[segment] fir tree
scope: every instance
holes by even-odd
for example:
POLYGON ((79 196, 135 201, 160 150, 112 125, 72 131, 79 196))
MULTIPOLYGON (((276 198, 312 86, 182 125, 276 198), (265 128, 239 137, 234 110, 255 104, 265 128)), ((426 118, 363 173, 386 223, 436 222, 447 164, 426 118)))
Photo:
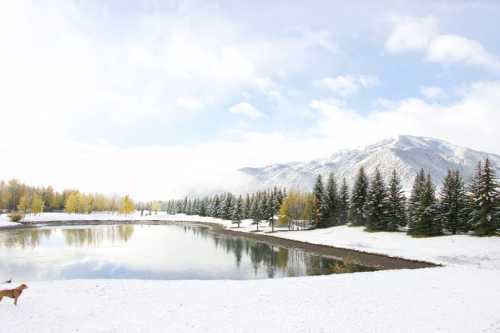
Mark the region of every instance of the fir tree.
POLYGON ((497 190, 498 186, 495 176, 494 170, 492 168, 489 159, 486 159, 482 168, 480 163, 478 169, 474 178, 472 190, 472 200, 473 206, 471 212, 471 217, 470 222, 475 234, 479 236, 487 236, 494 235, 499 225, 500 215, 499 217, 498 205, 499 195, 497 190))
POLYGON ((442 222, 444 228, 450 233, 455 234, 462 232, 467 232, 466 196, 464 183, 459 171, 453 171, 449 170, 443 181, 443 184, 440 195, 439 212, 440 219, 442 222))
POLYGON ((243 217, 243 205, 244 203, 242 198, 241 195, 240 195, 236 201, 236 202, 233 209, 232 216, 232 222, 237 224, 238 228, 240 227, 241 221, 243 217))
POLYGON ((231 193, 228 193, 225 198, 222 208, 222 218, 228 220, 229 220, 232 218, 233 206, 233 197, 231 193))
POLYGON ((328 179, 326 189, 324 195, 324 200, 323 204, 324 208, 323 210, 325 215, 323 219, 325 222, 326 226, 333 226, 338 224, 339 207, 339 197, 337 185, 334 175, 330 172, 328 179))
POLYGON ((388 190, 387 205, 387 213, 386 217, 387 223, 386 231, 397 231, 401 227, 406 225, 406 212, 405 208, 406 200, 399 177, 395 169, 393 172, 391 178, 389 182, 388 190))
POLYGON ((351 197, 351 201, 349 213, 349 220, 352 225, 358 226, 362 226, 366 225, 367 214, 366 213, 366 207, 368 192, 368 180, 363 167, 361 167, 358 172, 353 188, 351 197))
POLYGON ((428 174, 422 186, 419 190, 418 205, 414 214, 414 220, 411 224, 408 233, 413 236, 419 237, 436 236, 442 234, 442 230, 441 223, 438 217, 438 212, 436 203, 435 188, 430 175, 428 174))
POLYGON ((423 169, 421 169, 415 178, 411 193, 408 207, 409 229, 413 229, 413 225, 417 220, 419 209, 420 201, 422 193, 426 179, 425 173, 423 169))
POLYGON ((349 205, 349 191, 346 180, 344 177, 343 180, 339 195, 338 208, 338 218, 337 220, 338 224, 346 224, 348 219, 349 205))
POLYGON ((386 230, 386 214, 387 194, 384 182, 381 174, 378 168, 375 171, 375 173, 370 185, 369 190, 367 204, 367 230, 372 231, 382 231, 386 230))
POLYGON ((315 227, 326 227, 325 217, 324 196, 324 188, 321 175, 318 175, 314 186, 313 193, 314 198, 313 209, 313 220, 315 227))
POLYGON ((253 219, 255 226, 256 224, 256 230, 259 231, 259 225, 262 219, 262 214, 260 202, 258 196, 254 196, 254 198, 252 202, 251 215, 252 221, 253 219))

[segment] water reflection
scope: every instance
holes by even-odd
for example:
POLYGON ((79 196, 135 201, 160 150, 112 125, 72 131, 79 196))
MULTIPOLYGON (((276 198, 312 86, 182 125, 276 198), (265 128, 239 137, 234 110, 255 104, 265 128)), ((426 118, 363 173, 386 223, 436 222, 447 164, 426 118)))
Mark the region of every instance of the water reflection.
POLYGON ((82 228, 74 229, 64 229, 62 230, 65 241, 68 246, 85 247, 97 247, 101 245, 105 242, 109 242, 113 244, 126 243, 132 236, 134 232, 134 225, 126 224, 128 225, 112 225, 104 230, 100 229, 92 228, 80 229, 82 228))
POLYGON ((83 278, 129 278, 152 279, 252 279, 342 273, 369 269, 351 262, 347 264, 297 249, 289 249, 243 238, 217 234, 207 227, 187 225, 109 225, 52 227, 12 230, 0 232, 0 275, 21 280, 37 280, 83 278))

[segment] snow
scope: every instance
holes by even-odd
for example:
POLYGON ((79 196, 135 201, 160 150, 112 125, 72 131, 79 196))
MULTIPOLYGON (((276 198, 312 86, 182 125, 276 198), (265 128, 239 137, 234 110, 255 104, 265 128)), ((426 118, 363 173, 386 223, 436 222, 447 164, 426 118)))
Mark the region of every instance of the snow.
POLYGON ((19 225, 19 223, 11 222, 7 215, 8 214, 4 214, 0 215, 0 228, 5 227, 7 227, 19 225))
MULTIPOLYGON (((130 280, 67 280, 28 283, 29 287, 23 294, 17 308, 6 298, 0 304, 1 332, 150 332, 167 331, 184 332, 193 331, 216 332, 425 332, 500 332, 500 314, 498 307, 500 296, 500 239, 496 237, 449 236, 423 239, 413 239, 401 233, 368 233, 359 228, 341 226, 309 231, 278 232, 272 235, 293 239, 445 264, 446 267, 411 270, 399 270, 324 276, 248 281, 152 281, 130 280)), ((108 214, 72 215, 60 213, 46 213, 39 216, 27 217, 29 221, 72 220, 148 220, 217 222, 229 227, 230 221, 181 215, 120 216, 108 214)), ((250 231, 256 228, 245 220, 240 231, 250 231)), ((0 289, 13 286, 0 283, 0 289)))
POLYGON ((500 328, 498 272, 488 270, 474 271, 457 268, 435 268, 430 269, 348 274, 344 275, 253 281, 151 281, 129 280, 74 280, 30 283, 21 298, 16 309, 9 300, 0 303, 0 319, 2 332, 159 332, 163 331, 176 332, 354 332, 498 332, 500 328))
POLYGON ((448 170, 459 170, 467 181, 470 179, 478 162, 487 158, 491 160, 497 173, 500 174, 500 156, 457 146, 442 140, 431 138, 406 135, 399 135, 362 148, 338 152, 327 158, 304 162, 294 162, 283 164, 272 165, 260 168, 243 168, 239 170, 253 178, 248 188, 253 189, 263 189, 270 188, 276 185, 284 187, 310 191, 318 174, 325 176, 332 171, 340 182, 344 177, 351 188, 354 181, 356 174, 360 167, 364 167, 366 172, 370 175, 379 167, 384 179, 388 179, 394 169, 400 176, 403 188, 409 194, 416 174, 421 168, 430 173, 438 188, 448 170))

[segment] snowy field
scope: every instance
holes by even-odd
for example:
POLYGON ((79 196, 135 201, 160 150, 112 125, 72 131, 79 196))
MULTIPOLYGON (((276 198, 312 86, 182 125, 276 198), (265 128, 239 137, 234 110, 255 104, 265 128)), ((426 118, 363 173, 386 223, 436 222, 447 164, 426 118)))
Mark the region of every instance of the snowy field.
MULTIPOLYGON (((293 239, 409 258, 444 263, 447 267, 412 270, 404 270, 253 281, 151 281, 129 280, 75 280, 28 283, 30 287, 23 295, 17 308, 5 299, 0 303, 0 332, 126 332, 193 331, 218 332, 500 332, 500 238, 479 238, 467 236, 452 236, 424 239, 413 239, 398 233, 365 233, 360 228, 335 227, 321 230, 289 232, 280 232, 272 235, 293 239)), ((64 220, 178 220, 205 222, 219 222, 229 227, 229 222, 211 218, 159 215, 141 217, 137 215, 126 217, 106 214, 74 215, 48 213, 29 219, 33 221, 64 220)), ((246 220, 241 230, 255 230, 246 220)), ((0 225, 12 224, 1 217, 0 225)))

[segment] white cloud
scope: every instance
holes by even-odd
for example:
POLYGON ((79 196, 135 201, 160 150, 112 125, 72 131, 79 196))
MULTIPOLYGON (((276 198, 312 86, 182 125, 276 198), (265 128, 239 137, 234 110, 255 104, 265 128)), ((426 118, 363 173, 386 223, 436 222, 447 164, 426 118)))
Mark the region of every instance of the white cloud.
POLYGON ((420 91, 423 96, 429 99, 436 99, 443 98, 447 96, 446 92, 441 87, 437 86, 427 86, 425 87, 421 87, 420 91))
POLYGON ((242 114, 246 116, 254 119, 259 118, 263 116, 263 113, 259 112, 256 108, 249 103, 245 102, 242 102, 237 104, 230 107, 229 111, 232 113, 238 114, 242 114))
POLYGON ((449 34, 445 35, 439 35, 432 40, 427 50, 426 56, 429 61, 439 63, 461 63, 479 66, 500 72, 500 60, 487 52, 479 42, 456 35, 449 34))
POLYGON ((411 51, 418 51, 425 50, 428 46, 431 40, 437 34, 437 21, 434 17, 428 17, 405 19, 396 26, 389 36, 386 42, 386 49, 390 52, 397 53, 411 51))
POLYGON ((379 82, 378 78, 374 77, 375 76, 361 75, 357 76, 353 75, 342 75, 336 77, 330 78, 330 77, 322 79, 317 83, 322 87, 328 89, 335 95, 345 97, 357 93, 360 89, 365 88, 369 88, 377 85, 379 82))
POLYGON ((430 104, 420 98, 411 98, 384 104, 388 107, 363 115, 349 108, 345 104, 329 100, 315 100, 311 101, 311 107, 319 111, 322 116, 318 126, 324 134, 330 138, 332 142, 346 142, 350 145, 356 145, 369 144, 387 137, 399 134, 409 134, 427 136, 446 139, 456 144, 496 153, 500 153, 500 140, 498 140, 498 125, 500 121, 500 94, 500 82, 477 82, 467 87, 462 93, 460 100, 449 104, 430 104))
POLYGON ((385 46, 386 50, 392 53, 415 52, 423 52, 427 61, 431 62, 444 64, 459 63, 481 67, 498 72, 500 72, 500 59, 486 51, 482 45, 478 42, 455 34, 443 34, 439 33, 437 21, 434 17, 429 17, 406 19, 396 25, 388 37, 385 46))

